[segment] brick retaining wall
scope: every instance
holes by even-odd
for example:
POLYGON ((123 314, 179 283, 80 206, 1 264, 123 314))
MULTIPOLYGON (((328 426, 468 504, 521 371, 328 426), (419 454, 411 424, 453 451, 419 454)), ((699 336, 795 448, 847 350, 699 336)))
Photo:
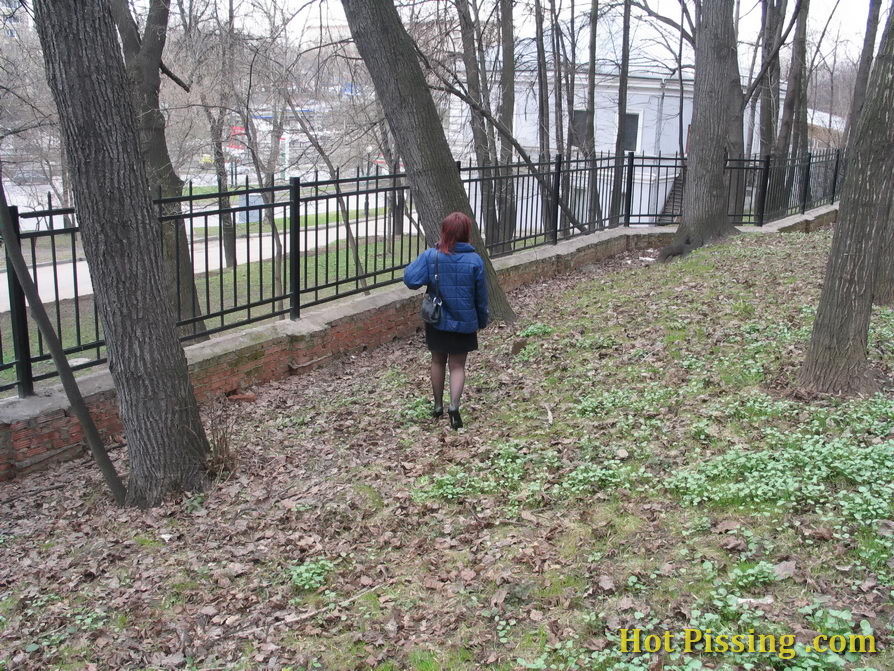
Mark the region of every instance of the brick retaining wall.
MULTIPOLYGON (((421 291, 411 294, 403 286, 389 287, 303 311, 300 321, 281 320, 218 337, 186 348, 191 377, 200 404, 255 384, 273 381, 323 365, 339 354, 375 347, 396 338, 412 336, 419 327, 418 310, 421 291)), ((59 385, 31 398, 0 400, 0 481, 44 468, 49 464, 85 453, 81 425, 70 413, 68 402, 59 385)), ((502 288, 508 290, 588 265, 629 250, 652 248, 667 245, 674 233, 673 228, 645 228, 637 229, 615 229, 522 252, 495 261, 502 288)), ((115 393, 108 371, 98 371, 78 379, 81 389, 98 429, 107 443, 117 442, 123 431, 117 412, 115 393)), ((764 232, 794 231, 809 232, 833 223, 838 208, 829 206, 757 229, 748 227, 742 229, 764 232)))

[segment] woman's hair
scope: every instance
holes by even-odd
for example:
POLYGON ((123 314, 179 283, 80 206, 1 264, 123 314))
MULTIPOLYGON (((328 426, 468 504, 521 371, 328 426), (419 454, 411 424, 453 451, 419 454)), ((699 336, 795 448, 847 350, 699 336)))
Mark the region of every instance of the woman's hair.
POLYGON ((436 246, 439 251, 449 254, 453 252, 457 242, 469 242, 471 234, 472 222, 470 218, 465 214, 461 212, 453 212, 445 217, 441 223, 441 231, 440 238, 436 246))

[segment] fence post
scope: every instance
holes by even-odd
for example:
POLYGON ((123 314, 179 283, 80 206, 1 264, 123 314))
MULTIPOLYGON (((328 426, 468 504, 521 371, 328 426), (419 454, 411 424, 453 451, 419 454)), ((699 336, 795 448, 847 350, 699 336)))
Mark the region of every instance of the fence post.
POLYGON ((289 258, 290 280, 290 319, 295 320, 300 317, 300 289, 299 285, 300 263, 299 234, 300 228, 299 224, 300 208, 300 178, 293 176, 290 180, 290 204, 289 227, 289 258))
POLYGON ((762 163, 760 181, 760 188, 758 193, 758 197, 755 217, 757 225, 762 226, 765 222, 765 215, 766 203, 769 186, 771 162, 771 154, 766 154, 760 163, 762 163))
POLYGON ((830 198, 830 204, 834 203, 838 185, 839 171, 840 166, 841 150, 837 148, 836 155, 834 166, 830 198))
MULTIPOLYGON (((14 353, 16 360, 17 391, 19 398, 34 395, 34 391, 28 322, 24 292, 14 271, 12 264, 7 254, 6 261, 6 271, 8 282, 14 353)), ((20 239, 19 215, 17 206, 9 206, 9 211, 16 239, 20 239)))
POLYGON ((630 151, 627 155, 627 162, 625 204, 624 224, 627 228, 630 226, 633 197, 634 158, 634 152, 630 151))
POLYGON ((801 213, 803 214, 806 210, 807 202, 809 191, 810 177, 812 158, 812 154, 808 151, 806 165, 803 178, 801 197, 801 213))
POLYGON ((555 171, 553 188, 551 221, 550 221, 552 241, 553 244, 558 244, 559 214, 560 212, 560 198, 562 162, 563 158, 561 153, 556 155, 555 171))

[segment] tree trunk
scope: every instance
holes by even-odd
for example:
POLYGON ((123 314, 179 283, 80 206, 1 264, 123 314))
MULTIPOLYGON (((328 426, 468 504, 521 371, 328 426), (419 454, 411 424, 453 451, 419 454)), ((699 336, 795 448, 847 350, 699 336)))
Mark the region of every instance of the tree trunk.
MULTIPOLYGON (((550 157, 549 97, 547 64, 544 42, 544 18, 541 0, 535 0, 534 6, 535 14, 535 42, 537 66, 538 106, 539 172, 548 173, 551 168, 550 157)), ((543 222, 545 236, 547 240, 554 241, 554 236, 558 222, 553 219, 553 207, 552 190, 541 185, 540 192, 541 221, 543 222)))
POLYGON ((783 30, 787 0, 762 0, 762 66, 766 68, 766 72, 760 84, 760 154, 763 156, 770 153, 776 134, 779 106, 780 84, 780 68, 777 51, 773 47, 778 44, 783 30))
MULTIPOLYGON (((505 128, 512 134, 514 127, 515 89, 515 68, 513 12, 513 0, 500 0, 501 59, 500 80, 500 95, 499 118, 505 128)), ((497 190, 499 202, 499 230, 491 248, 494 254, 504 254, 512 251, 511 242, 515 232, 517 211, 514 178, 514 169, 508 166, 513 162, 513 148, 511 142, 502 136, 500 150, 501 178, 498 182, 497 190)))
MULTIPOLYGON (((757 100, 753 98, 750 104, 749 120, 745 152, 745 157, 751 157, 754 145, 757 104, 757 100)), ((763 34, 760 33, 755 43, 752 55, 748 78, 749 87, 753 81, 755 68, 757 60, 757 55, 759 51, 762 40, 763 34)))
POLYGON ((630 51, 630 22, 631 4, 630 0, 624 0, 623 15, 622 50, 619 79, 617 118, 617 132, 616 137, 610 215, 610 226, 616 226, 620 225, 622 190, 624 175, 624 150, 623 141, 625 130, 626 109, 630 51))
MULTIPOLYGON (((357 48, 366 65, 392 131, 402 144, 408 179, 422 226, 429 244, 434 244, 438 238, 440 221, 452 211, 460 211, 472 216, 471 208, 446 140, 438 113, 417 59, 412 40, 404 28, 394 5, 391 1, 341 0, 357 48)), ((472 242, 479 251, 486 264, 492 318, 512 321, 515 316, 498 282, 479 231, 475 225, 472 242)))
POLYGON ((563 84, 561 50, 561 30, 555 0, 550 0, 551 34, 551 42, 554 89, 553 102, 554 106, 556 149, 557 154, 567 154, 567 148, 563 147, 564 135, 563 84))
POLYGON ((894 126, 891 122, 891 111, 894 105, 894 12, 888 18, 881 45, 870 79, 867 98, 856 122, 849 158, 850 163, 843 187, 839 213, 810 344, 800 375, 801 383, 810 390, 828 393, 852 394, 873 392, 879 388, 867 361, 867 341, 874 287, 880 266, 888 265, 890 260, 881 250, 892 237, 892 217, 894 210, 894 126))
POLYGON ((802 89, 806 84, 805 78, 806 56, 806 40, 807 20, 809 12, 809 0, 802 0, 792 47, 792 56, 786 94, 778 134, 773 146, 773 153, 780 158, 789 154, 792 144, 793 127, 797 109, 801 96, 802 89))
MULTIPOLYGON (((209 125, 212 149, 212 155, 215 169, 217 190, 222 194, 229 189, 225 158, 223 149, 224 137, 224 122, 225 112, 220 108, 215 115, 204 100, 203 105, 209 125)), ((227 211, 230 207, 229 196, 222 195, 218 198, 220 241, 223 246, 226 268, 234 268, 237 264, 236 247, 236 230, 231 211, 227 211)))
MULTIPOLYGON (((474 107, 470 107, 472 133, 479 178, 478 184, 480 199, 481 228, 489 241, 496 237, 494 230, 497 224, 496 204, 494 199, 492 175, 489 168, 493 163, 490 156, 488 136, 484 116, 474 107)), ((467 0, 455 0, 459 19, 463 61, 466 74, 466 84, 469 96, 484 108, 490 103, 482 95, 481 75, 477 53, 475 28, 467 0)))
MULTIPOLYGON (((727 136, 727 159, 733 167, 742 167, 737 161, 744 157, 745 150, 744 139, 744 119, 743 94, 737 59, 726 59, 728 92, 726 96, 727 114, 729 121, 727 136)), ((726 178, 729 182, 728 193, 727 217, 731 224, 738 225, 744 223, 746 182, 743 170, 726 170, 726 178)))
POLYGON ((386 240, 386 248, 394 255, 396 240, 404 235, 405 202, 404 192, 400 187, 399 178, 395 176, 400 172, 400 163, 396 154, 397 147, 392 144, 392 138, 386 121, 383 116, 380 123, 381 131, 381 151, 387 165, 391 167, 391 187, 386 195, 386 200, 388 208, 388 225, 390 232, 386 240))
POLYGON ((35 3, 36 23, 42 46, 49 84, 58 109, 63 140, 68 152, 85 256, 89 263, 95 294, 106 337, 109 367, 116 388, 118 405, 127 440, 130 472, 126 502, 140 506, 157 505, 167 493, 201 489, 205 483, 205 462, 208 446, 188 374, 186 359, 175 333, 173 309, 163 289, 162 258, 135 116, 124 68, 108 5, 102 0, 45 0, 35 3))
POLYGON ((805 71, 806 67, 806 40, 807 20, 809 12, 809 0, 802 0, 792 47, 792 55, 787 88, 778 134, 772 148, 776 169, 772 171, 767 208, 770 212, 777 212, 786 207, 795 184, 795 179, 799 172, 797 162, 788 160, 793 155, 797 159, 796 147, 793 138, 796 115, 806 83, 805 71))
POLYGON ((585 154, 589 160, 590 166, 588 178, 587 201, 588 205, 587 216, 587 230, 593 232, 602 223, 603 215, 597 175, 597 166, 595 156, 595 105, 597 28, 599 4, 597 0, 591 0, 588 52, 587 83, 585 154))
MULTIPOLYGON (((174 169, 167 146, 165 131, 165 118, 161 112, 159 100, 161 56, 164 47, 168 21, 169 7, 165 0, 151 0, 144 34, 141 40, 129 8, 123 0, 111 0, 111 8, 119 33, 132 95, 128 96, 136 107, 138 125, 150 190, 153 197, 178 198, 182 196, 184 184, 174 169)), ((195 336, 205 331, 194 280, 194 271, 179 202, 165 203, 158 208, 158 215, 166 217, 161 226, 162 253, 165 264, 167 281, 165 285, 177 320, 192 320, 178 330, 182 336, 195 336)))
POLYGON ((736 229, 728 222, 725 168, 728 130, 734 121, 729 114, 728 94, 731 72, 737 68, 733 18, 734 0, 713 0, 703 4, 696 33, 693 115, 689 140, 690 150, 683 196, 683 222, 677 232, 673 245, 663 251, 663 257, 684 253, 690 249, 735 233, 736 229))
MULTIPOLYGON (((252 152, 258 184, 265 188, 261 195, 264 204, 269 206, 264 209, 263 220, 272 237, 273 251, 272 265, 273 271, 273 296, 285 296, 285 286, 283 280, 283 270, 285 263, 282 240, 276 222, 274 207, 275 197, 273 189, 284 125, 284 108, 272 110, 270 143, 266 160, 260 158, 260 141, 251 116, 246 115, 246 130, 251 125, 250 141, 255 145, 252 152)), ((281 300, 276 303, 276 310, 284 308, 281 300)), ((263 239, 264 227, 262 226, 258 237, 263 239)))
POLYGON ((869 0, 869 8, 865 35, 858 67, 851 104, 845 131, 845 147, 851 128, 856 124, 865 99, 870 73, 872 66, 874 50, 882 0, 869 0))
MULTIPOLYGON (((329 174, 335 181, 336 200, 346 235, 346 242, 354 260, 356 273, 359 277, 365 275, 366 271, 361 261, 357 239, 351 227, 349 210, 346 200, 342 195, 339 181, 339 170, 335 165, 320 141, 315 131, 294 104, 290 96, 286 94, 288 106, 299 126, 324 163, 329 174)), ((366 289, 367 281, 365 277, 361 277, 358 281, 359 286, 366 289)), ((391 163, 390 150, 385 150, 386 160, 391 163)), ((401 207, 400 220, 401 236, 402 234, 402 204, 401 207)), ((392 215, 396 210, 392 201, 392 215)), ((393 192, 388 195, 394 199, 393 192)))
MULTIPOLYGON (((565 46, 565 38, 560 23, 558 10, 555 0, 551 0, 555 37, 556 69, 557 77, 562 83, 565 107, 568 118, 567 128, 563 153, 570 159, 572 153, 574 129, 572 123, 572 117, 575 107, 575 84, 576 70, 574 58, 569 58, 565 46)), ((575 29, 575 0, 571 0, 569 10, 570 15, 569 36, 568 40, 570 53, 575 55, 577 51, 577 37, 575 29)), ((574 202, 571 184, 571 173, 566 170, 562 176, 560 190, 564 200, 573 206, 574 202)), ((560 218, 560 231, 563 237, 568 237, 572 232, 564 212, 560 218)), ((561 121, 562 106, 557 102, 556 107, 557 115, 561 121)), ((562 128, 557 125, 557 131, 562 132, 562 128)))
POLYGON ((894 231, 889 231, 882 239, 879 250, 878 272, 873 293, 873 303, 877 305, 894 306, 894 264, 892 260, 894 256, 894 231))

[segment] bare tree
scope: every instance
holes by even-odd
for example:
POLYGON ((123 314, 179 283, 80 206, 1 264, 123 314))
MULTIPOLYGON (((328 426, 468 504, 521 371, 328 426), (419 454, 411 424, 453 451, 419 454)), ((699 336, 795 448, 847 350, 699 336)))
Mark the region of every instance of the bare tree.
MULTIPOLYGON (((499 120, 511 135, 514 129, 515 97, 515 78, 516 74, 513 0, 499 0, 501 50, 499 120)), ((512 251, 508 243, 514 235, 516 224, 516 203, 515 186, 512 178, 513 168, 509 167, 513 159, 513 147, 508 138, 501 136, 500 151, 500 162, 504 167, 500 173, 502 179, 498 180, 497 193, 499 205, 498 209, 499 225, 492 242, 494 253, 499 254, 512 251)))
MULTIPOLYGON (((341 0, 358 50, 370 73, 390 127, 402 145, 408 177, 421 224, 430 243, 436 241, 439 221, 450 211, 461 211, 471 215, 471 208, 448 146, 437 111, 418 61, 413 42, 404 28, 392 2, 369 3, 362 0, 341 0)), ((499 284, 476 225, 473 232, 473 243, 485 259, 493 318, 505 320, 514 320, 514 314, 499 284)))
POLYGON ((865 99, 872 63, 881 6, 882 0, 869 0, 869 7, 866 30, 858 67, 850 109, 847 119, 847 125, 845 131, 845 140, 847 141, 851 127, 855 126, 865 99))
POLYGON ((662 251, 662 259, 685 253, 690 249, 725 237, 736 232, 728 220, 725 169, 730 125, 735 123, 729 99, 731 74, 738 69, 733 18, 734 0, 713 0, 703 4, 697 16, 695 47, 695 81, 692 125, 689 138, 690 150, 683 200, 683 222, 678 229, 673 244, 662 251))
POLYGON ((185 355, 175 333, 173 308, 162 286, 162 259, 135 114, 107 0, 41 0, 35 4, 37 29, 42 43, 48 79, 59 113, 63 137, 71 162, 74 197, 80 217, 81 233, 107 341, 109 366, 118 394, 118 404, 127 439, 130 472, 126 502, 140 506, 157 505, 167 493, 201 489, 205 483, 205 462, 208 446, 189 378, 185 355))
POLYGON ((779 113, 780 79, 780 67, 778 59, 778 50, 773 52, 773 45, 781 41, 787 4, 787 0, 761 0, 762 16, 761 34, 762 48, 762 67, 766 73, 760 85, 760 154, 765 155, 770 153, 776 135, 777 121, 779 113))
POLYGON ((590 231, 595 230, 596 224, 602 220, 602 205, 596 176, 595 127, 596 67, 597 39, 597 31, 599 12, 599 0, 592 0, 589 15, 589 29, 586 102, 585 109, 585 122, 584 153, 591 160, 588 184, 588 220, 590 224, 590 231))
POLYGON ((213 2, 213 15, 209 21, 211 27, 206 35, 202 30, 202 17, 196 13, 212 8, 208 6, 199 9, 194 3, 177 0, 181 24, 191 57, 196 63, 197 76, 192 80, 192 88, 197 89, 202 112, 206 120, 217 187, 220 233, 226 267, 231 268, 237 264, 237 250, 236 228, 229 197, 226 193, 230 187, 224 146, 229 134, 227 126, 235 105, 232 93, 233 86, 231 80, 235 73, 236 53, 238 49, 236 27, 236 8, 234 0, 226 0, 226 13, 223 19, 219 16, 217 2, 213 2))
POLYGON ((494 198, 493 182, 484 171, 485 167, 493 165, 496 157, 491 154, 485 119, 479 109, 489 107, 489 100, 483 94, 482 77, 485 72, 485 64, 479 61, 476 34, 476 22, 471 13, 468 0, 455 0, 459 21, 462 49, 462 57, 466 78, 467 94, 478 103, 478 107, 470 107, 474 151, 481 178, 479 185, 481 200, 481 226, 486 236, 490 239, 495 231, 497 224, 496 204, 494 198))
POLYGON ((793 43, 792 55, 782 116, 780 120, 778 133, 772 148, 773 153, 780 158, 787 157, 794 144, 792 138, 796 114, 802 93, 806 88, 806 42, 807 20, 809 9, 809 0, 802 0, 793 43))
POLYGON ((894 212, 894 153, 890 149, 894 142, 894 126, 890 118, 894 100, 894 12, 888 18, 878 55, 870 77, 867 97, 854 127, 849 159, 848 173, 843 186, 838 222, 836 226, 810 343, 800 374, 800 382, 810 390, 828 393, 855 394, 875 391, 879 386, 867 361, 867 341, 874 291, 880 269, 891 264, 883 244, 892 237, 892 216, 894 212))
POLYGON ((627 92, 630 56, 630 22, 631 4, 630 0, 624 0, 623 7, 622 52, 619 71, 618 88, 617 123, 612 191, 609 220, 612 227, 620 224, 621 203, 623 179, 625 125, 627 105, 627 92))
MULTIPOLYGON (((166 42, 169 13, 169 0, 150 0, 142 35, 125 0, 110 0, 112 12, 119 34, 132 93, 130 97, 136 107, 144 159, 153 195, 165 198, 182 197, 183 183, 172 164, 165 133, 165 118, 161 111, 159 93, 163 69, 171 78, 179 80, 162 62, 162 55, 166 42)), ((193 267, 183 221, 180 217, 180 204, 169 201, 158 209, 166 216, 161 235, 163 254, 166 264, 166 286, 171 304, 175 306, 178 318, 192 322, 180 330, 182 334, 197 335, 205 330, 200 311, 194 282, 193 267)))
MULTIPOLYGON (((544 14, 541 0, 534 0, 535 24, 535 42, 537 73, 539 160, 541 164, 541 171, 547 165, 550 157, 549 86, 545 45, 545 35, 544 14)), ((540 200, 541 218, 547 229, 547 238, 553 240, 558 222, 552 220, 552 188, 541 188, 540 200)))

